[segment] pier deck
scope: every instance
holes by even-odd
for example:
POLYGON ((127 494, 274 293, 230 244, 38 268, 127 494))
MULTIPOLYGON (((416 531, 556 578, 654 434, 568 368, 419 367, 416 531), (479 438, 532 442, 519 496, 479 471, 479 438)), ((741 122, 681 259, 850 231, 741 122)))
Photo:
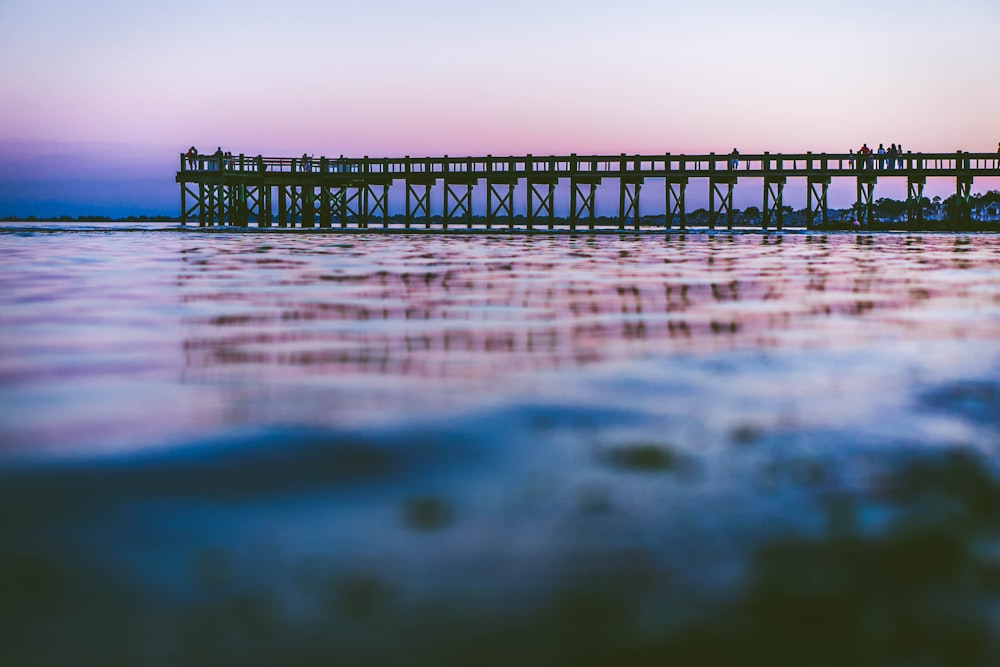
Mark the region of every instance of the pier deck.
POLYGON ((834 178, 852 178, 857 183, 856 216, 863 225, 873 222, 874 190, 879 178, 906 178, 908 223, 921 222, 923 191, 928 178, 954 178, 957 196, 967 212, 975 177, 1000 177, 1000 153, 902 153, 892 160, 887 155, 835 154, 756 154, 564 156, 349 158, 290 158, 237 155, 181 155, 176 181, 181 187, 181 222, 196 221, 200 226, 229 225, 235 226, 366 229, 373 225, 431 229, 467 228, 508 229, 593 229, 601 224, 594 212, 597 188, 606 181, 617 181, 619 206, 613 227, 621 229, 666 229, 687 227, 686 191, 691 180, 706 180, 709 194, 708 227, 733 226, 733 189, 740 180, 756 179, 762 182, 761 226, 782 229, 784 188, 788 178, 806 179, 806 227, 828 223, 827 189, 834 178), (652 222, 640 215, 640 192, 652 183, 665 189, 665 205, 652 222), (403 188, 402 211, 391 210, 389 192, 392 187, 403 188), (569 186, 569 205, 557 210, 556 186, 569 186), (442 204, 432 216, 432 189, 442 204), (514 202, 522 197, 524 205, 516 215, 514 202))

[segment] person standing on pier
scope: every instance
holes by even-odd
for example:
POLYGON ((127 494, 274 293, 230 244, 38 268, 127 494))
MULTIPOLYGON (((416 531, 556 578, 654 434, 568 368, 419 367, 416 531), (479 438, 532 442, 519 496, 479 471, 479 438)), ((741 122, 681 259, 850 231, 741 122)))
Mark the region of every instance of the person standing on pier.
POLYGON ((198 158, 198 152, 196 147, 192 145, 188 150, 186 154, 187 162, 188 160, 189 169, 193 170, 197 168, 196 166, 198 158))
POLYGON ((889 170, 894 169, 896 164, 897 150, 896 144, 892 143, 887 152, 886 165, 889 170))
POLYGON ((897 144, 897 167, 901 170, 904 166, 903 149, 901 144, 897 144))
POLYGON ((739 152, 735 147, 730 155, 730 160, 729 164, 730 170, 735 170, 738 168, 739 158, 739 152))
POLYGON ((865 142, 859 151, 860 158, 859 161, 861 168, 866 169, 870 168, 871 164, 871 150, 865 142))
POLYGON ((885 168, 885 150, 884 146, 881 142, 877 150, 878 158, 876 165, 876 168, 885 168))

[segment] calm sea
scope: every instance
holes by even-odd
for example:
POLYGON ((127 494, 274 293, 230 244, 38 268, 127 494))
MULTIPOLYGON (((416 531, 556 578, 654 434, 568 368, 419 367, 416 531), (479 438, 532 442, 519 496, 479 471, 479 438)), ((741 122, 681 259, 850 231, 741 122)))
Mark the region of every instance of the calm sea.
POLYGON ((0 658, 4 664, 632 664, 646 660, 707 664, 996 664, 1000 574, 996 536, 1000 520, 1000 238, 994 235, 753 233, 545 235, 200 232, 153 226, 3 223, 0 232, 0 658))

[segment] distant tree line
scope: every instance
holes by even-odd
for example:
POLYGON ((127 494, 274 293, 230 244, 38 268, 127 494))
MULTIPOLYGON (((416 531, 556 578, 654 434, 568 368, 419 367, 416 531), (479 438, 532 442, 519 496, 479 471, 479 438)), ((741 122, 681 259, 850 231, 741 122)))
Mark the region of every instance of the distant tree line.
MULTIPOLYGON (((920 224, 922 229, 949 231, 989 230, 1000 231, 1000 190, 991 190, 985 193, 971 195, 967 205, 956 193, 943 199, 939 196, 921 198, 919 205, 923 220, 920 224)), ((907 223, 908 201, 883 197, 875 200, 871 205, 875 220, 869 228, 880 229, 891 229, 907 223)), ((743 209, 733 209, 733 223, 742 226, 755 226, 761 223, 761 210, 754 205, 743 209)), ((844 209, 828 209, 828 228, 851 226, 857 215, 853 207, 844 209)), ((804 209, 795 210, 789 206, 782 206, 783 224, 787 226, 804 226, 808 218, 808 211, 804 209)), ((689 224, 699 225, 707 223, 710 213, 702 208, 686 213, 689 224)), ((643 221, 663 220, 664 216, 642 216, 643 221)), ((726 224, 725 216, 720 216, 716 224, 726 224)))

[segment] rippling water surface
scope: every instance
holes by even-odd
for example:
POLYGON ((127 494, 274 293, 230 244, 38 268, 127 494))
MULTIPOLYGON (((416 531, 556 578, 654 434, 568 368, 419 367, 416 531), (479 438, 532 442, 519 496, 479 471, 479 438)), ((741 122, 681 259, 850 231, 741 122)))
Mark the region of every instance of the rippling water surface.
POLYGON ((92 663, 211 664, 616 663, 652 659, 751 664, 821 655, 855 664, 993 664, 998 597, 993 529, 1000 524, 1000 490, 993 461, 1000 445, 1000 238, 987 235, 720 234, 622 235, 366 235, 196 232, 130 227, 8 226, 0 230, 0 594, 15 603, 0 613, 0 649, 24 664, 54 664, 83 654, 92 663))

